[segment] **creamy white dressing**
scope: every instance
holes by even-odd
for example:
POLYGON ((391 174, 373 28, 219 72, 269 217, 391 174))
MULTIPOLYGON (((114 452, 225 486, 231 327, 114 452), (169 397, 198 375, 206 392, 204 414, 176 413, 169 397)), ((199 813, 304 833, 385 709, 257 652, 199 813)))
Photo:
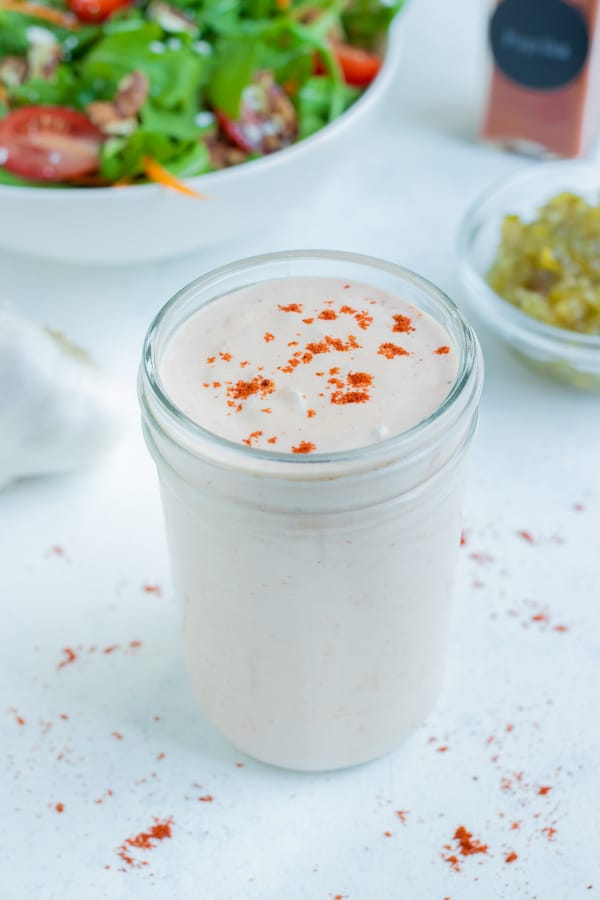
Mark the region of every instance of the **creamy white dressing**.
POLYGON ((366 446, 401 433, 428 417, 446 397, 457 375, 457 355, 444 328, 429 315, 393 295, 367 285, 330 278, 295 277, 258 283, 231 293, 201 308, 179 327, 167 346, 161 362, 161 379, 170 398, 187 416, 208 430, 231 441, 266 450, 302 453, 336 451, 366 446))

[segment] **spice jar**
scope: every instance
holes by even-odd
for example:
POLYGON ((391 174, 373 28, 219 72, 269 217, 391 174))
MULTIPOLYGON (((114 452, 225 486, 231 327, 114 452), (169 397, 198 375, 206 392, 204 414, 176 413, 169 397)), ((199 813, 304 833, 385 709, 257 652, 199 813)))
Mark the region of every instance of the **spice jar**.
POLYGON ((181 608, 185 654, 193 686, 206 717, 240 749, 261 760, 284 767, 318 770, 349 766, 386 753, 425 720, 441 689, 447 647, 450 606, 459 542, 466 451, 475 432, 483 366, 476 337, 453 303, 435 286, 399 266, 354 254, 300 251, 263 256, 229 265, 203 276, 178 293, 154 319, 145 342, 139 384, 144 436, 158 469, 175 588, 181 608), (161 359, 174 332, 198 309, 237 289, 271 279, 305 275, 342 277, 395 293, 437 320, 447 332, 458 355, 458 374, 445 400, 423 421, 403 433, 360 448, 313 455, 296 455, 242 446, 211 433, 185 416, 169 398, 161 381, 161 359))
POLYGON ((489 26, 489 45, 493 62, 488 103, 482 128, 482 137, 511 149, 541 156, 575 157, 587 154, 597 136, 600 125, 600 45, 598 39, 600 0, 501 0, 493 5, 489 26))

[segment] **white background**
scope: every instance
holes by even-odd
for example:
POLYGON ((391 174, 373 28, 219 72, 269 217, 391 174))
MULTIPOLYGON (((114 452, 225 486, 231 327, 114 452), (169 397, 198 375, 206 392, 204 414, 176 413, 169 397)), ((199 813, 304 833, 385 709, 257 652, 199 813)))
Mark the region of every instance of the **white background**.
MULTIPOLYGON (((341 895, 349 900, 569 900, 600 895, 599 671, 600 399, 544 380, 518 363, 481 328, 487 371, 478 438, 473 450, 448 675, 443 698, 425 726, 393 755, 362 768, 320 776, 281 772, 243 758, 204 721, 193 704, 183 667, 154 473, 133 414, 130 434, 110 458, 83 474, 16 485, 0 495, 1 588, 0 717, 0 885, 5 900, 84 900, 161 897, 188 900, 325 900, 341 895), (135 857, 150 865, 122 872, 115 850, 123 840, 172 815, 172 838, 135 857), (462 871, 454 872, 441 856, 459 824, 489 845, 488 853, 463 859, 462 871), (57 670, 64 646, 82 648, 75 663, 57 670), (161 585, 161 594, 144 592, 144 585, 161 585), (139 650, 125 650, 131 640, 143 642, 139 650), (404 825, 394 812, 408 809, 404 825), (534 544, 517 535, 529 530, 534 544)), ((479 145, 474 140, 484 77, 483 4, 478 0, 415 0, 405 14, 405 58, 396 92, 374 131, 363 134, 317 199, 266 235, 255 235, 239 245, 169 263, 108 270, 60 266, 0 255, 2 301, 69 334, 123 380, 134 404, 135 376, 143 336, 152 315, 177 287, 218 263, 255 252, 302 246, 332 247, 371 253, 403 263, 436 281, 461 303, 454 251, 456 227, 469 202, 494 179, 524 163, 479 145)))

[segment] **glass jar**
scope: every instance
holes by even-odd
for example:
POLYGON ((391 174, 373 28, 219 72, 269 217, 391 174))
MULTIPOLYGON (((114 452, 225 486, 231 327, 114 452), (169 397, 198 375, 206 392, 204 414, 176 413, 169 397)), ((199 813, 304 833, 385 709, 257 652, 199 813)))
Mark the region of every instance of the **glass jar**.
POLYGON ((482 360, 476 336, 453 303, 438 289, 418 275, 390 263, 342 252, 299 251, 273 254, 237 262, 203 276, 179 292, 157 315, 146 336, 139 382, 144 437, 158 469, 175 588, 181 607, 185 653, 193 687, 205 714, 237 748, 270 764, 306 770, 332 769, 360 763, 389 751, 424 720, 440 692, 447 649, 450 606, 460 535, 465 453, 475 431, 482 380, 482 360), (160 382, 161 357, 173 332, 197 309, 240 287, 266 280, 307 275, 336 277, 365 283, 399 295, 442 323, 459 357, 458 374, 449 395, 430 417, 404 433, 359 449, 306 456, 247 448, 204 430, 173 405, 160 382))

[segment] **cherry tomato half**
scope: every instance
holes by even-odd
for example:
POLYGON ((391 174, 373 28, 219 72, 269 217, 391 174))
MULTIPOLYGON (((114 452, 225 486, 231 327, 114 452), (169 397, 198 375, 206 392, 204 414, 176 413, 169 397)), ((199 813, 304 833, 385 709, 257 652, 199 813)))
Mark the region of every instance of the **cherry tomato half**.
POLYGON ((109 17, 118 10, 127 6, 133 1, 131 0, 68 0, 68 4, 70 9, 77 17, 80 21, 93 23, 105 21, 109 17))
POLYGON ((380 70, 382 62, 376 54, 342 43, 334 43, 333 51, 338 61, 347 84, 358 87, 365 87, 372 82, 380 70))
POLYGON ((267 154, 286 147, 296 139, 298 124, 295 108, 283 89, 275 83, 272 73, 266 71, 258 72, 252 84, 248 85, 243 91, 239 116, 235 121, 220 111, 216 112, 218 122, 223 132, 229 141, 247 153, 267 154))
POLYGON ((32 106, 15 110, 0 121, 0 164, 16 175, 35 180, 58 182, 94 172, 98 169, 100 158, 99 152, 103 139, 102 135, 82 113, 61 107, 45 106, 32 106))

